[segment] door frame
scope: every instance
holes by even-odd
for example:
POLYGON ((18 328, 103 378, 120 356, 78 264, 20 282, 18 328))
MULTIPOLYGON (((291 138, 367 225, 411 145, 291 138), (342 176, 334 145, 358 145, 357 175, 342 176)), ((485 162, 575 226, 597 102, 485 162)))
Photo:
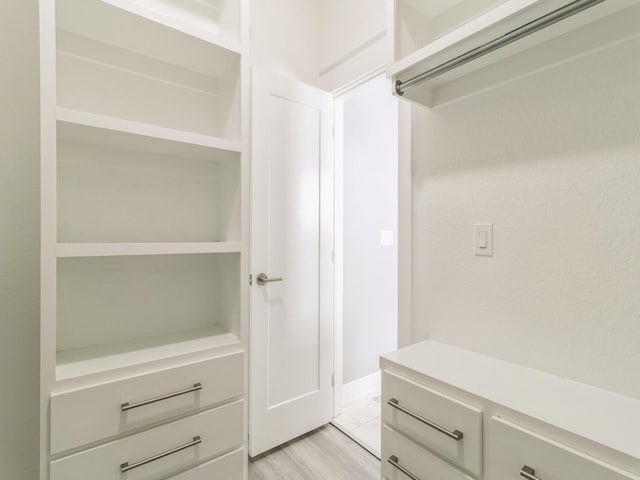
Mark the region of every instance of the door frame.
MULTIPOLYGON (((385 74, 387 65, 383 65, 333 91, 334 103, 334 280, 334 372, 333 380, 334 392, 333 418, 342 413, 343 401, 343 369, 344 365, 343 336, 344 321, 343 298, 344 277, 343 273, 344 259, 343 243, 344 239, 343 224, 344 197, 343 193, 344 181, 343 171, 344 161, 343 149, 344 145, 344 96, 353 90, 385 74)), ((412 247, 411 234, 412 212, 411 141, 412 107, 408 101, 398 101, 398 223, 397 227, 398 265, 398 314, 397 319, 398 347, 409 345, 411 341, 411 273, 412 247)))

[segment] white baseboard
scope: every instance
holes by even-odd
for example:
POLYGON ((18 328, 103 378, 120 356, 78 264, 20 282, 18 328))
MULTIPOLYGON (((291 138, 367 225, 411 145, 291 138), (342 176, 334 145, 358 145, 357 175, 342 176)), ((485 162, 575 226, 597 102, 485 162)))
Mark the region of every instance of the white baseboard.
POLYGON ((343 385, 342 392, 342 398, 343 406, 357 399, 366 397, 380 392, 381 384, 381 376, 379 371, 372 374, 361 378, 343 385))

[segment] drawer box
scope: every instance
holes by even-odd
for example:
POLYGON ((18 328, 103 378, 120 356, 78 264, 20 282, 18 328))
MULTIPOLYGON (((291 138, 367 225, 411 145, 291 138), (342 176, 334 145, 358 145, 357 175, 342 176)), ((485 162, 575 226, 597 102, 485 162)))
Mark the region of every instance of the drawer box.
POLYGON ((587 455, 513 424, 498 417, 492 417, 491 422, 491 439, 489 463, 491 478, 500 479, 522 479, 521 470, 526 466, 532 469, 529 474, 542 480, 640 480, 640 478, 617 469, 587 455))
POLYGON ((188 417, 144 432, 127 437, 51 462, 50 467, 50 480, 154 480, 203 461, 242 445, 243 441, 243 427, 244 401, 238 401, 231 404, 188 417), (127 463, 131 466, 194 442, 197 438, 202 442, 132 469, 125 473, 121 471, 122 464, 127 463))
POLYGON ((51 395, 51 453, 54 454, 142 427, 243 395, 244 388, 243 375, 243 352, 238 352, 178 367, 68 392, 51 395), (126 403, 133 404, 191 388, 201 383, 202 389, 122 412, 121 405, 126 403))
POLYGON ((404 480, 411 477, 404 475, 399 468, 390 463, 389 459, 398 463, 401 467, 406 469, 420 480, 429 480, 433 479, 444 480, 473 480, 472 478, 401 435, 388 427, 382 426, 382 450, 381 467, 383 476, 390 480, 404 480))
POLYGON ((383 422, 460 467, 479 476, 482 472, 482 410, 466 404, 389 372, 382 372, 382 416, 383 422), (458 440, 426 424, 426 420, 453 434, 457 431, 462 433, 462 438, 458 440), (417 416, 422 417, 425 421, 421 421, 413 416, 402 411, 398 407, 408 410, 417 416))
POLYGON ((172 477, 168 480, 213 480, 217 479, 224 480, 243 480, 244 466, 244 450, 240 449, 233 452, 172 477))

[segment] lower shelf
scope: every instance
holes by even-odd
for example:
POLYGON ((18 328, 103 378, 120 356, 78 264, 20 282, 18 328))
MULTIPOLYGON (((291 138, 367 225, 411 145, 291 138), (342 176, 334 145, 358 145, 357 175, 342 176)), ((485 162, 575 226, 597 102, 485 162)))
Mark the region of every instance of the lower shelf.
POLYGON ((169 335, 157 336, 110 344, 94 346, 57 352, 56 380, 60 381, 133 366, 211 349, 240 344, 239 340, 235 335, 220 327, 186 331, 169 335))

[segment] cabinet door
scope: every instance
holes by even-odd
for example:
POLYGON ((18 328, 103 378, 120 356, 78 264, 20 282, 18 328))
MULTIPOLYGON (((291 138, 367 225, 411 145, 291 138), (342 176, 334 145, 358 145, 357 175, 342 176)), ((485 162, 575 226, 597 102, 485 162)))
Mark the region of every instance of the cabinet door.
POLYGON ((53 395, 51 399, 51 453, 57 453, 116 435, 182 414, 209 406, 243 395, 243 353, 239 352, 149 374, 53 395), (200 384, 201 389, 126 411, 122 411, 122 403, 132 404, 186 390, 200 384))
POLYGON ((412 475, 420 480, 429 480, 433 479, 444 480, 473 480, 469 476, 449 464, 388 427, 382 426, 382 448, 381 469, 384 477, 390 480, 404 480, 412 475))
POLYGON ((127 437, 50 462, 50 480, 157 480, 173 473, 213 458, 225 452, 241 446, 243 442, 244 401, 237 402, 189 417, 140 433, 127 437))
POLYGON ((217 479, 226 480, 243 480, 244 449, 240 449, 233 452, 206 463, 170 478, 169 480, 213 480, 217 479))
POLYGON ((478 475, 482 474, 482 414, 481 410, 389 372, 382 372, 382 418, 384 423, 407 436, 458 466, 478 475))
POLYGON ((492 417, 491 422, 490 439, 490 471, 492 480, 520 479, 524 478, 544 480, 640 480, 640 477, 629 474, 580 452, 511 423, 498 417, 492 417))

